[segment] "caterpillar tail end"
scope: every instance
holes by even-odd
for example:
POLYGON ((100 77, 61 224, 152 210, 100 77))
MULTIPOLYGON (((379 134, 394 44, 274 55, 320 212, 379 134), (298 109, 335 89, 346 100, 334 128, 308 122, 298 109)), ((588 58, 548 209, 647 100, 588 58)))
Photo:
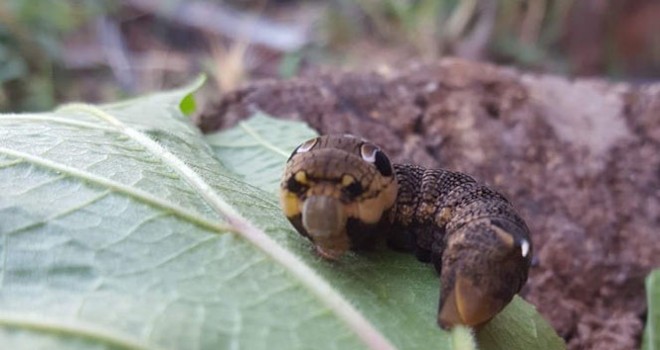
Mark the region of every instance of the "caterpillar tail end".
POLYGON ((493 317, 508 304, 508 300, 502 300, 488 295, 486 291, 477 287, 468 279, 459 276, 457 277, 453 288, 448 295, 444 298, 438 313, 438 323, 442 328, 447 329, 457 325, 464 325, 472 327, 481 325, 488 321, 493 317))
POLYGON ((477 327, 487 322, 507 306, 526 281, 531 260, 531 247, 526 226, 513 225, 504 220, 490 219, 469 223, 449 237, 447 247, 442 256, 441 277, 441 297, 438 314, 438 324, 444 328, 450 328, 455 325, 463 325, 477 327))

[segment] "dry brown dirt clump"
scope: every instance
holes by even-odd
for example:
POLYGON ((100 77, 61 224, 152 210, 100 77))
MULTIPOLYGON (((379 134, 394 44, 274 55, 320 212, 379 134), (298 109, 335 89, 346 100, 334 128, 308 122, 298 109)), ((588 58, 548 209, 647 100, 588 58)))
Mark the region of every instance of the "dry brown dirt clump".
POLYGON ((644 278, 651 269, 660 265, 660 247, 656 230, 660 223, 660 84, 637 86, 592 80, 569 80, 550 76, 526 74, 510 69, 449 59, 432 64, 412 66, 397 72, 320 74, 286 81, 260 81, 227 95, 202 117, 201 124, 205 130, 227 127, 259 110, 279 117, 306 121, 321 133, 353 133, 376 141, 398 162, 408 162, 463 171, 493 186, 509 197, 527 220, 533 235, 538 261, 522 294, 549 320, 571 349, 638 349, 645 313, 644 278))

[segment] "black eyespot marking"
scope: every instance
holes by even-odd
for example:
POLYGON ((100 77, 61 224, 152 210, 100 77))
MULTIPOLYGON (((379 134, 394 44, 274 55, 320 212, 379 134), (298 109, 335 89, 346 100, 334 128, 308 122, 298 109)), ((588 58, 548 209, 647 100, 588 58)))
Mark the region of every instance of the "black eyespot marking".
POLYGON ((360 147, 360 152, 362 159, 368 162, 373 163, 381 174, 382 175, 387 177, 392 176, 393 172, 392 166, 387 156, 376 146, 367 142, 363 142, 360 147))
POLYGON ((287 181, 287 185, 286 186, 289 191, 298 194, 300 194, 307 190, 307 186, 301 183, 296 180, 295 176, 291 176, 287 181))
POLYGON ((375 154, 375 159, 374 163, 376 167, 381 174, 382 175, 386 177, 392 176, 393 175, 393 171, 392 166, 387 156, 382 151, 378 150, 375 154))
POLYGON ((349 197, 353 198, 357 197, 363 193, 364 189, 360 183, 356 181, 354 181, 349 185, 345 187, 344 188, 345 192, 347 193, 349 197))

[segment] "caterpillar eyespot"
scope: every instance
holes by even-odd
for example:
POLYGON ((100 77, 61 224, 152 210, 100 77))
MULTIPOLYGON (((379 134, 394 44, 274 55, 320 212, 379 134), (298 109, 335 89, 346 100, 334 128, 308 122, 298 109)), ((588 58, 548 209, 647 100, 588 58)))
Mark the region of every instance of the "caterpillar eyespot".
POLYGON ((366 162, 373 163, 376 167, 382 176, 392 176, 393 171, 392 166, 390 162, 388 157, 377 147, 370 143, 366 142, 361 145, 360 149, 360 153, 362 157, 366 162))
POLYGON ((281 185, 281 200, 285 215, 294 225, 297 231, 312 242, 321 256, 328 259, 339 259, 345 251, 369 248, 381 240, 387 241, 388 245, 413 252, 420 261, 433 263, 440 275, 441 287, 437 321, 443 328, 458 325, 477 326, 487 322, 507 305, 525 283, 532 258, 533 249, 527 226, 504 196, 481 184, 468 175, 441 169, 426 169, 419 166, 404 164, 392 164, 386 154, 376 145, 363 139, 347 135, 335 136, 323 136, 307 141, 297 148, 287 162, 281 185), (512 254, 513 247, 520 247, 516 254, 512 254), (307 174, 315 180, 308 183, 307 174))
POLYGON ((376 159, 376 154, 379 150, 376 146, 370 143, 363 143, 360 148, 360 153, 362 157, 362 159, 370 163, 375 163, 376 159))
POLYGON ((295 148, 293 152, 291 154, 289 158, 289 160, 295 155, 298 153, 302 153, 310 151, 316 144, 318 140, 318 138, 314 138, 307 141, 295 148))

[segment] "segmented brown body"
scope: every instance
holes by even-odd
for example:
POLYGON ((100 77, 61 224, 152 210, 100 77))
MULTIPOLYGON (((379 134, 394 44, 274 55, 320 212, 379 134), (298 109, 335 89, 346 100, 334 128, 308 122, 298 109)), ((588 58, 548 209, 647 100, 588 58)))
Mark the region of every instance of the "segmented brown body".
POLYGON ((426 169, 413 165, 391 164, 386 155, 376 146, 368 141, 350 136, 324 136, 305 142, 295 150, 288 161, 281 187, 281 200, 284 213, 300 233, 312 241, 321 255, 330 259, 336 259, 348 249, 358 250, 371 247, 380 240, 385 240, 391 248, 413 252, 419 260, 433 263, 441 278, 441 288, 438 321, 441 326, 448 327, 456 324, 479 325, 489 320, 510 302, 526 281, 532 253, 528 228, 505 197, 464 174, 440 169, 426 169))

